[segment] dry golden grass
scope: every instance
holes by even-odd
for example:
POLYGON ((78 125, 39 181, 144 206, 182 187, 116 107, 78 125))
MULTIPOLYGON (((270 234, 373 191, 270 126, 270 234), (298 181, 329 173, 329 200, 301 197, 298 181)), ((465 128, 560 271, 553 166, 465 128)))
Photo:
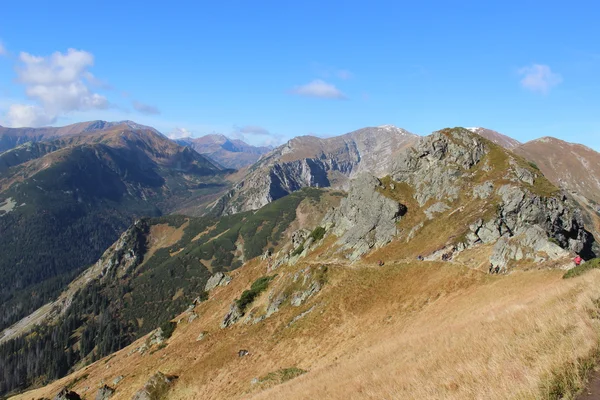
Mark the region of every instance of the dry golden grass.
MULTIPOLYGON (((21 395, 18 399, 52 397, 62 386, 85 374, 89 376, 75 385, 74 390, 92 399, 101 381, 109 383, 119 374, 126 377, 118 386, 114 399, 129 399, 156 370, 180 376, 170 395, 169 399, 227 399, 231 398, 312 399, 398 399, 527 399, 548 398, 547 388, 553 374, 590 355, 597 347, 600 324, 595 300, 600 298, 600 271, 594 271, 572 280, 563 280, 561 271, 538 271, 516 272, 506 276, 490 276, 457 264, 431 262, 387 264, 383 267, 330 265, 325 288, 301 307, 286 306, 278 313, 256 325, 239 324, 223 331, 218 326, 232 301, 257 278, 266 274, 266 263, 255 260, 233 274, 231 285, 215 289, 209 300, 196 308, 200 318, 191 323, 180 323, 166 348, 149 355, 130 354, 127 348, 47 387, 21 395), (289 367, 300 368, 309 372, 273 388, 250 384, 253 379, 289 367), (292 318, 314 306, 313 311, 292 325, 288 325, 292 318), (238 349, 248 349, 252 355, 242 358, 237 356, 238 349), (197 342, 198 333, 208 331, 205 340, 197 342)), ((278 268, 276 279, 251 308, 264 308, 273 289, 306 264, 278 268)), ((577 383, 579 377, 575 374, 568 379, 577 383)))

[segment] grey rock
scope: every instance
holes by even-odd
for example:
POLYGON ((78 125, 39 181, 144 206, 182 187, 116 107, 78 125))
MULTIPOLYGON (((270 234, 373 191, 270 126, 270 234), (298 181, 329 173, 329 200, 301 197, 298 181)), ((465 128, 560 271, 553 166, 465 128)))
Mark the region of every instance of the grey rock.
POLYGON ((433 219, 435 214, 438 213, 442 213, 450 209, 450 207, 446 204, 442 202, 439 202, 435 203, 426 210, 425 211, 426 216, 429 220, 433 219))
POLYGON ((110 386, 104 385, 103 386, 99 388, 96 395, 95 400, 107 400, 111 398, 114 394, 115 393, 115 389, 111 388, 110 386))
POLYGON ((228 327, 240 320, 243 315, 236 302, 233 302, 228 313, 225 316, 220 326, 223 329, 228 327))
POLYGON ((194 312, 192 312, 188 317, 188 323, 190 323, 194 321, 194 320, 198 318, 198 314, 194 312))
POLYGON ((490 197, 490 196, 493 192, 494 188, 493 184, 489 181, 487 181, 480 185, 474 187, 473 190, 473 197, 481 199, 486 199, 490 197))
POLYGON ((205 286, 205 291, 207 292, 213 289, 218 286, 224 286, 228 285, 232 278, 222 272, 217 272, 209 278, 205 286))
POLYGON ((208 334, 208 332, 206 331, 202 331, 198 336, 196 340, 197 341, 202 341, 208 334))
POLYGON ((268 306, 267 305, 266 316, 267 318, 279 311, 279 307, 287 300, 287 295, 283 292, 276 296, 274 300, 270 302, 268 306))
POLYGON ((120 376, 115 377, 112 382, 113 386, 115 386, 119 384, 124 378, 123 375, 118 375, 120 376))
POLYGON ((352 250, 348 258, 355 260, 373 248, 382 246, 390 242, 397 233, 397 228, 396 224, 406 212, 405 206, 381 194, 376 189, 382 185, 377 178, 365 173, 353 181, 347 198, 343 199, 339 207, 325 217, 325 223, 330 222, 332 226, 332 233, 339 237, 338 242, 344 250, 352 250))
POLYGON ((432 199, 452 201, 457 199, 460 192, 460 178, 481 160, 486 153, 486 147, 480 138, 465 129, 452 129, 454 130, 436 132, 429 136, 420 139, 415 146, 400 153, 394 162, 392 177, 395 181, 409 183, 415 190, 414 199, 422 206, 432 199))
POLYGON ((81 398, 76 392, 72 391, 71 391, 65 387, 55 396, 53 400, 81 400, 81 398))
POLYGON ((140 390, 138 390, 132 398, 132 400, 157 400, 165 398, 172 385, 177 378, 176 376, 168 376, 160 372, 157 372, 152 376, 140 390))
POLYGON ((297 307, 301 305, 309 298, 321 290, 321 284, 315 280, 308 289, 300 292, 295 293, 292 297, 290 304, 293 306, 297 307))
POLYGON ((147 342, 148 346, 150 347, 154 345, 159 345, 165 342, 164 334, 163 330, 159 327, 152 333, 147 342))

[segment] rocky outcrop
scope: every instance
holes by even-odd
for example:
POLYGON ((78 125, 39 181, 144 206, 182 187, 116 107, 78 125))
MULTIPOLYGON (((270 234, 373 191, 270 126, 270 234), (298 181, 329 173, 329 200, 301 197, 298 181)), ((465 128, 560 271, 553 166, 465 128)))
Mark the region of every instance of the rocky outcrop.
POLYGON ((257 209, 275 200, 304 187, 326 187, 347 188, 350 179, 367 170, 376 175, 383 175, 390 172, 392 155, 415 142, 417 137, 401 129, 389 125, 375 128, 366 128, 342 136, 326 139, 307 136, 295 138, 271 152, 252 167, 247 177, 219 200, 212 209, 215 214, 228 214, 257 209))
POLYGON ((349 250, 348 258, 352 260, 357 259, 371 249, 380 247, 390 242, 397 233, 397 223, 407 210, 405 206, 385 196, 376 190, 383 185, 378 179, 366 173, 361 175, 352 182, 352 186, 346 199, 342 200, 340 206, 327 216, 324 221, 326 226, 331 227, 331 232, 339 237, 338 242, 343 250, 349 250))
POLYGON ((146 249, 146 240, 149 229, 148 222, 142 219, 134 222, 120 237, 102 256, 97 262, 96 266, 100 271, 101 278, 114 275, 121 276, 137 266, 142 262, 146 249))
POLYGON ((144 387, 139 390, 132 398, 132 400, 157 400, 166 398, 166 396, 172 385, 177 378, 176 376, 169 376, 162 373, 161 372, 157 372, 148 380, 144 387))
POLYGON ((450 209, 448 205, 459 199, 461 192, 467 187, 473 199, 486 200, 485 207, 495 207, 494 217, 481 219, 471 224, 463 242, 454 248, 442 249, 439 254, 447 256, 449 252, 473 246, 479 243, 494 244, 494 251, 490 262, 503 268, 513 260, 529 259, 534 260, 556 259, 567 256, 569 251, 588 256, 592 253, 593 237, 585 230, 580 211, 565 195, 537 195, 533 188, 541 175, 534 168, 521 161, 515 156, 462 128, 441 130, 421 139, 414 147, 403 152, 397 158, 392 176, 393 180, 408 183, 414 191, 414 198, 420 206, 436 201, 423 211, 428 219, 435 219, 437 214, 450 209), (507 164, 502 184, 488 180, 472 187, 467 183, 479 170, 487 173, 500 166, 491 164, 487 157, 480 169, 475 169, 491 151, 504 153, 507 164))
POLYGON ((53 400, 81 400, 81 398, 76 392, 72 391, 65 387, 55 396, 53 400))
POLYGON ((242 318, 243 314, 238 305, 237 302, 233 302, 228 312, 225 316, 221 324, 221 328, 224 329, 234 324, 239 320, 242 318))
POLYGON ((217 272, 209 278, 205 286, 205 291, 207 292, 219 286, 225 286, 229 284, 231 280, 231 277, 227 275, 222 272, 217 272))
POLYGON ((460 193, 460 179, 464 174, 465 170, 469 170, 481 160, 486 153, 486 148, 483 141, 465 129, 460 128, 440 131, 422 139, 413 147, 399 154, 394 162, 392 176, 393 180, 410 184, 415 190, 415 198, 421 207, 431 199, 452 201, 457 199, 460 193))
POLYGON ((570 201, 564 194, 551 197, 545 197, 534 194, 520 187, 511 185, 504 185, 498 189, 497 193, 501 201, 497 207, 497 212, 495 216, 487 221, 479 220, 470 226, 470 231, 466 237, 467 245, 471 246, 479 242, 484 243, 495 243, 494 250, 491 261, 494 265, 505 266, 512 260, 518 261, 525 258, 541 261, 546 258, 553 260, 568 256, 568 251, 586 256, 591 253, 594 240, 593 236, 585 229, 581 213, 574 202, 570 201))
POLYGON ((95 400, 107 400, 111 398, 114 394, 116 390, 107 385, 103 385, 103 386, 99 388, 96 395, 95 400))

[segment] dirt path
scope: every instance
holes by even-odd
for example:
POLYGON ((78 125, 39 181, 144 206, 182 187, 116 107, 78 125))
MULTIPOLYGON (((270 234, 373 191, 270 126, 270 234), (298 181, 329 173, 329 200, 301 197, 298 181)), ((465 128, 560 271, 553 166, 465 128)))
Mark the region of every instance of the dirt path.
POLYGON ((582 393, 577 397, 577 400, 596 400, 600 399, 600 371, 595 371, 590 378, 590 379, 582 393))

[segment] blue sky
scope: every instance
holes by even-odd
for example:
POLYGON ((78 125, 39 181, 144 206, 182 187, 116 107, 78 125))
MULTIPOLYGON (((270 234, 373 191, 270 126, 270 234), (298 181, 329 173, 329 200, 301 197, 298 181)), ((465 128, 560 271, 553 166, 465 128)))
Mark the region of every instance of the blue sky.
POLYGON ((150 125, 166 133, 200 135, 215 132, 243 138, 251 142, 276 144, 296 135, 337 135, 367 126, 392 124, 423 135, 448 126, 485 126, 524 141, 544 136, 554 136, 600 149, 600 28, 596 27, 600 8, 597 2, 507 1, 342 1, 239 1, 201 2, 55 1, 4 2, 0 11, 0 124, 8 126, 63 124, 92 119, 118 120, 129 119, 150 125))

